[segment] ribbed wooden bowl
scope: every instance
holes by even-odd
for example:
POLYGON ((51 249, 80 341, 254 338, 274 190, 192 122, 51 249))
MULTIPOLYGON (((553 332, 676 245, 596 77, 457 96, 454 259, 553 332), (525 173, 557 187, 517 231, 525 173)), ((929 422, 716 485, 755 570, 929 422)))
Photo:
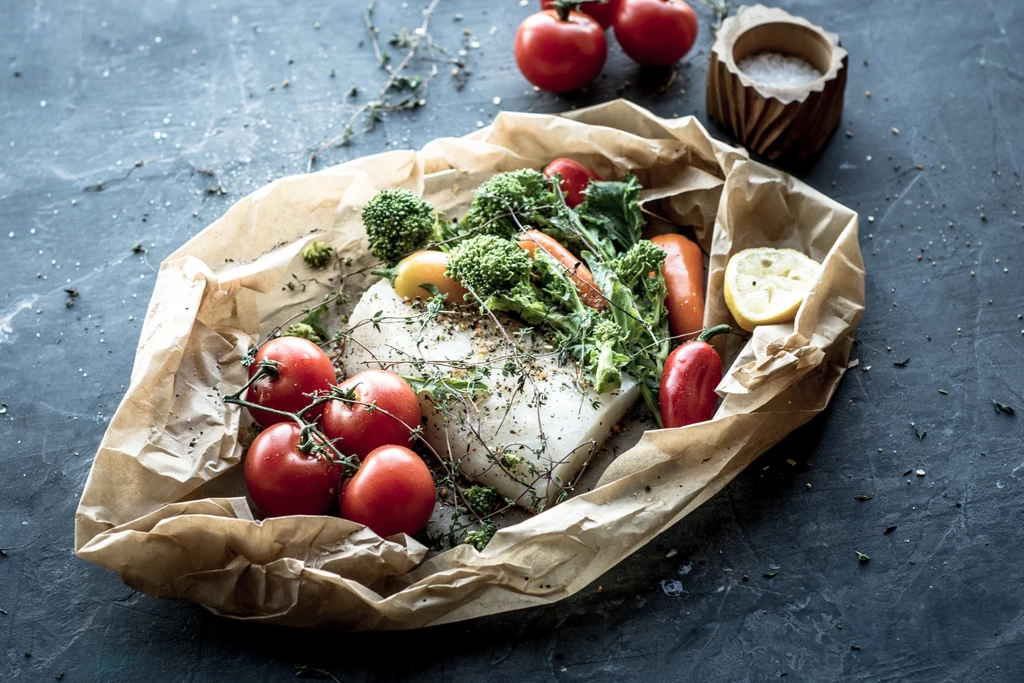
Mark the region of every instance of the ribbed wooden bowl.
POLYGON ((712 49, 707 85, 707 110, 713 121, 748 148, 771 160, 798 161, 817 154, 836 130, 841 120, 849 54, 841 47, 838 36, 780 9, 755 5, 740 8, 736 15, 725 20, 720 28, 712 49), (823 73, 821 77, 807 84, 790 88, 774 87, 757 82, 738 69, 737 63, 758 52, 774 52, 802 57, 823 73))

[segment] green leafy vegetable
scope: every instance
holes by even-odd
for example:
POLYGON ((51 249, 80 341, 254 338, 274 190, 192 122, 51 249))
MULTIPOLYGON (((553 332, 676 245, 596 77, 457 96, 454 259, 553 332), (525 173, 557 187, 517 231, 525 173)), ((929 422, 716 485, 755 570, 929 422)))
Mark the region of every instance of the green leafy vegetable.
POLYGON ((621 346, 630 358, 624 370, 638 380, 646 403, 660 426, 660 413, 658 394, 664 363, 670 350, 667 311, 665 307, 666 288, 660 265, 665 257, 664 252, 648 241, 640 241, 621 258, 604 264, 589 254, 584 255, 598 286, 611 303, 611 317, 625 333, 621 346), (621 279, 618 270, 627 278, 628 284, 621 279))
POLYGON ((610 260, 625 252, 640 239, 642 228, 645 222, 638 202, 640 186, 635 176, 630 175, 620 181, 592 181, 586 190, 587 200, 574 210, 565 205, 560 189, 556 186, 555 191, 558 196, 559 211, 549 218, 548 225, 536 226, 557 239, 574 253, 592 252, 600 260, 610 260))
POLYGON ((620 181, 592 181, 585 191, 586 201, 577 209, 584 223, 589 226, 591 230, 610 240, 616 252, 624 252, 631 248, 641 237, 641 231, 645 223, 639 204, 640 183, 634 175, 629 175, 620 181))

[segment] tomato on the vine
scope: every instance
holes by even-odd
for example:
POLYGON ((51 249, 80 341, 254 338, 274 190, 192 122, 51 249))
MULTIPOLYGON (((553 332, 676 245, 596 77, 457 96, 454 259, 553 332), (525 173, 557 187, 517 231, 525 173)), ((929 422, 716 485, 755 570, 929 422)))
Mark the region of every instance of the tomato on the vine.
MULTIPOLYGON (((584 13, 594 18, 600 25, 602 29, 606 29, 613 24, 620 6, 621 0, 607 0, 604 2, 587 2, 580 5, 579 10, 584 13)), ((555 8, 556 0, 541 0, 541 6, 543 10, 555 8)))
POLYGON ((567 205, 574 208, 585 201, 584 191, 592 180, 600 180, 599 176, 582 164, 574 160, 566 158, 559 158, 551 162, 543 171, 544 175, 550 178, 557 174, 561 176, 560 187, 563 193, 567 205))
MULTIPOLYGON (((316 344, 304 338, 286 336, 270 340, 257 351, 253 362, 249 367, 250 380, 259 370, 262 361, 275 361, 276 367, 269 375, 255 382, 247 391, 246 400, 266 408, 299 414, 308 421, 312 421, 324 411, 322 405, 306 410, 313 400, 309 395, 328 391, 336 380, 335 370, 328 355, 316 344)), ((255 421, 264 427, 290 419, 289 417, 251 408, 250 413, 255 421)))
POLYGON ((352 376, 339 385, 340 392, 351 392, 353 404, 336 398, 328 403, 323 415, 323 430, 328 439, 339 440, 336 445, 341 452, 363 458, 376 448, 390 444, 408 445, 410 441, 410 430, 419 428, 422 424, 421 412, 416 394, 408 383, 395 373, 379 370, 367 370, 352 376))
POLYGON ((300 451, 301 428, 294 422, 281 422, 272 425, 259 434, 249 447, 244 466, 244 478, 250 497, 267 516, 273 517, 289 515, 323 515, 331 506, 339 490, 341 467, 332 463, 327 457, 300 451))
POLYGON ((426 465, 417 454, 404 446, 388 445, 376 449, 366 456, 356 474, 344 482, 339 493, 340 512, 342 517, 365 525, 383 538, 399 533, 415 534, 427 524, 434 508, 436 497, 435 485, 426 465))
POLYGON ((698 22, 694 10, 683 0, 623 0, 615 22, 615 36, 623 50, 634 61, 645 65, 668 66, 680 60, 694 45, 698 32, 698 22))
POLYGON ((588 15, 568 9, 568 4, 558 4, 555 9, 541 11, 526 18, 517 31, 514 50, 516 62, 524 77, 532 84, 547 91, 559 93, 577 89, 593 81, 601 73, 607 54, 607 42, 603 30, 598 22, 588 15))

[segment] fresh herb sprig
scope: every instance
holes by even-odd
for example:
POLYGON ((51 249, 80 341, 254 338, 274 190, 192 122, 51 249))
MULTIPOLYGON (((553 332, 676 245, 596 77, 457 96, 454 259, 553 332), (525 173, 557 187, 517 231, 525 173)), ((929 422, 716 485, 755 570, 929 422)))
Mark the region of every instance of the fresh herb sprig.
MULTIPOLYGON (((420 26, 412 32, 403 30, 392 37, 390 44, 407 50, 402 60, 396 66, 392 66, 390 55, 381 49, 379 38, 380 29, 374 24, 373 16, 376 0, 371 0, 364 12, 364 21, 374 53, 381 68, 388 72, 388 77, 375 98, 357 107, 342 128, 342 132, 323 144, 308 156, 307 172, 311 172, 319 156, 328 149, 337 145, 344 146, 350 144, 355 134, 357 124, 365 117, 364 132, 370 132, 390 112, 416 109, 425 105, 429 85, 438 72, 437 62, 446 61, 456 64, 457 69, 464 67, 464 62, 444 57, 444 53, 434 42, 429 30, 430 21, 440 0, 432 0, 423 13, 423 20, 420 26), (431 64, 426 74, 411 76, 405 72, 413 60, 421 55, 431 64)), ((353 87, 346 96, 346 102, 359 92, 353 87)))

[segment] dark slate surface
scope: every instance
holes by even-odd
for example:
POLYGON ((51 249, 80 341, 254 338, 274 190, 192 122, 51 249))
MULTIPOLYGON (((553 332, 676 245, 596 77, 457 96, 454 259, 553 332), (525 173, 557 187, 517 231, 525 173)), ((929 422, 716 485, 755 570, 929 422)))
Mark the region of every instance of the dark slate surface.
MULTIPOLYGON (((554 606, 413 633, 344 635, 249 626, 215 617, 197 606, 136 595, 111 574, 72 555, 73 513, 96 447, 129 379, 135 345, 159 261, 244 195, 275 178, 304 171, 307 152, 336 133, 347 112, 339 102, 352 81, 371 92, 382 79, 360 28, 361 3, 215 0, 5 3, 0 24, 5 67, 0 77, 0 249, 4 286, 0 301, 0 546, 18 545, 47 530, 37 543, 0 558, 0 680, 139 681, 291 680, 295 662, 326 667, 343 680, 768 680, 1024 680, 1024 549, 1021 516, 1024 475, 1020 416, 997 413, 992 398, 1024 408, 1023 201, 1017 159, 1024 154, 1023 7, 1014 0, 931 0, 780 3, 839 34, 852 56, 842 130, 803 179, 861 213, 868 307, 854 355, 861 363, 844 381, 830 410, 770 452, 703 508, 579 595, 554 606), (219 178, 228 195, 206 194, 219 178), (81 292, 68 309, 66 286, 81 292)), ((474 130, 500 109, 554 112, 623 95, 663 115, 696 114, 702 119, 709 12, 701 7, 701 40, 666 93, 613 48, 605 75, 592 91, 563 98, 535 93, 521 79, 510 56, 514 28, 533 6, 444 0, 435 20, 436 41, 456 49, 468 28, 470 82, 457 94, 444 70, 422 111, 392 116, 373 133, 324 155, 325 164, 474 130)), ((387 2, 377 14, 385 32, 417 24, 420 2, 387 2)))

